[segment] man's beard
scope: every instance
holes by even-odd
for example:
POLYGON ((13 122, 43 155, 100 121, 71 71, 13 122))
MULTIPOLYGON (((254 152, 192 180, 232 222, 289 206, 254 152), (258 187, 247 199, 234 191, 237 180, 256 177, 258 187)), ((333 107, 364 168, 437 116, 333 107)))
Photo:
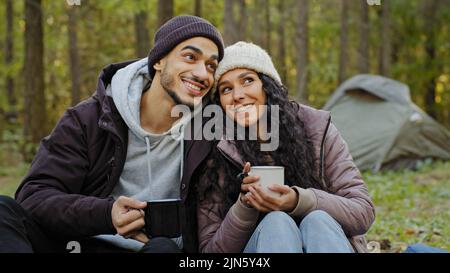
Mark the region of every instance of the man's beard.
POLYGON ((172 98, 175 103, 175 105, 187 105, 192 112, 194 109, 194 103, 190 103, 182 100, 175 91, 171 88, 174 84, 174 77, 164 69, 163 69, 161 73, 161 85, 168 95, 172 98))

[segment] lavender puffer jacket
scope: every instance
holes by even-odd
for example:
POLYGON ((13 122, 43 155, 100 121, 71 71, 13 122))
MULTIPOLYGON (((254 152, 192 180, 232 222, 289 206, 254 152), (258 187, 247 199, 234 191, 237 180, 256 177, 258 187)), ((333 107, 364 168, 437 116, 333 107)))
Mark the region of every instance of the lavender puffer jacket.
MULTIPOLYGON (((336 128, 331 122, 331 117, 329 112, 314 109, 304 105, 299 105, 295 103, 298 108, 298 114, 304 122, 308 137, 313 143, 315 152, 317 171, 324 190, 310 188, 304 189, 297 187, 293 187, 299 195, 299 201, 295 209, 288 213, 293 217, 302 217, 314 210, 323 210, 333 217, 342 227, 351 244, 356 252, 367 252, 366 243, 364 235, 369 229, 375 218, 375 210, 366 186, 349 152, 347 145, 336 128)), ((199 202, 197 209, 199 252, 241 252, 254 231, 259 216, 259 212, 242 204, 239 198, 229 211, 225 211, 224 202, 214 194, 212 200, 199 202)), ((216 147, 231 163, 243 167, 245 158, 239 154, 231 141, 223 140, 216 147)), ((220 185, 224 184, 224 174, 219 174, 220 185)), ((199 179, 208 179, 205 175, 199 179)))

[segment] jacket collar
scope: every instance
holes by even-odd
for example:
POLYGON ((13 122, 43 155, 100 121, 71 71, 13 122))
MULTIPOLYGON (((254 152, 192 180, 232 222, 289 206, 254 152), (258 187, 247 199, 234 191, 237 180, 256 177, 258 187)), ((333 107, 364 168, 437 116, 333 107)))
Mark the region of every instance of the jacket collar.
POLYGON ((138 60, 127 61, 118 63, 114 63, 107 66, 103 69, 98 78, 97 88, 94 97, 96 97, 101 104, 101 108, 102 114, 110 114, 112 111, 117 112, 114 103, 111 104, 109 98, 106 93, 106 87, 110 84, 113 77, 117 71, 121 69, 138 60))
POLYGON ((238 151, 235 145, 235 142, 233 141, 223 139, 218 142, 217 147, 217 148, 222 154, 224 156, 229 160, 235 165, 240 168, 243 168, 245 164, 241 154, 238 151))

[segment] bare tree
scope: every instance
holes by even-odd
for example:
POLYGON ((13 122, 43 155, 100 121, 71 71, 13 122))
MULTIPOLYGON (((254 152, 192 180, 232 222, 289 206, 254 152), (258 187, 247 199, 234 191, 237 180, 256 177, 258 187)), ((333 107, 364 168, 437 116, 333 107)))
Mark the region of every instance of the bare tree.
POLYGON ((278 42, 277 46, 278 50, 278 58, 277 58, 279 73, 280 71, 280 76, 285 84, 287 83, 287 79, 286 56, 286 34, 285 30, 286 26, 285 22, 287 17, 286 11, 284 3, 285 3, 285 0, 278 0, 278 4, 277 7, 280 18, 280 20, 278 23, 278 42))
POLYGON ((252 10, 252 16, 251 14, 252 22, 252 31, 250 32, 252 41, 266 50, 270 53, 269 49, 270 45, 268 42, 269 38, 270 22, 270 16, 268 13, 268 4, 269 6, 268 0, 256 0, 255 5, 252 10))
POLYGON ((272 28, 270 12, 270 4, 268 0, 264 0, 265 4, 264 6, 265 8, 264 16, 265 18, 265 46, 269 54, 271 54, 271 32, 272 28))
POLYGON ((239 9, 240 17, 238 21, 239 29, 239 40, 247 40, 247 28, 248 22, 247 17, 247 8, 245 0, 238 0, 239 5, 239 9))
POLYGON ((389 10, 390 0, 384 0, 381 9, 381 18, 382 24, 380 36, 381 40, 380 52, 379 57, 380 58, 379 65, 379 74, 389 77, 390 75, 391 57, 392 51, 391 36, 390 31, 391 27, 390 24, 390 17, 389 10))
POLYGON ((202 15, 202 0, 195 0, 194 14, 199 17, 203 16, 202 15))
POLYGON ((297 23, 296 42, 298 50, 297 53, 297 63, 296 67, 297 73, 297 97, 298 101, 306 103, 308 100, 307 86, 308 76, 308 8, 309 0, 298 0, 298 18, 297 23))
MULTIPOLYGON (((5 64, 7 68, 11 67, 13 63, 14 55, 13 17, 14 11, 13 4, 13 0, 6 0, 6 26, 5 49, 5 64)), ((6 119, 10 122, 15 122, 17 118, 17 113, 16 108, 17 102, 15 94, 15 90, 14 79, 10 71, 6 75, 6 85, 5 85, 9 107, 9 111, 6 112, 6 119)))
POLYGON ((426 37, 425 46, 425 50, 427 58, 425 64, 425 71, 430 72, 428 77, 428 81, 426 86, 425 103, 425 107, 428 114, 434 118, 438 117, 437 116, 437 112, 435 106, 435 100, 436 92, 435 94, 436 80, 437 77, 436 72, 433 72, 433 66, 436 61, 436 28, 435 28, 437 21, 436 14, 438 10, 439 6, 439 0, 427 0, 423 1, 424 9, 423 8, 424 24, 424 32, 426 37))
POLYGON ((251 41, 260 46, 264 48, 265 48, 263 42, 264 44, 263 33, 264 23, 263 12, 261 11, 263 3, 261 2, 264 0, 255 0, 253 5, 251 6, 250 11, 249 17, 251 26, 251 31, 249 31, 249 33, 251 41))
POLYGON ((239 35, 237 25, 237 23, 234 17, 234 5, 235 1, 233 0, 225 0, 224 11, 224 40, 225 44, 229 45, 234 43, 239 40, 239 35))
POLYGON ((140 10, 135 14, 134 19, 135 24, 136 46, 136 56, 141 57, 145 57, 147 54, 150 48, 150 39, 148 25, 148 16, 146 11, 144 10, 140 10))
POLYGON ((172 0, 158 0, 158 27, 162 26, 163 24, 171 18, 173 17, 174 1, 172 0))
POLYGON ((25 116, 24 125, 24 133, 26 143, 32 143, 37 144, 46 133, 46 105, 44 87, 44 77, 43 56, 44 52, 43 37, 42 14, 41 0, 25 0, 25 41, 24 80, 25 84, 24 101, 25 116))
POLYGON ((348 19, 349 2, 345 0, 341 1, 341 20, 340 39, 340 43, 339 66, 339 71, 338 80, 340 84, 345 80, 347 76, 348 56, 349 56, 348 51, 348 34, 349 30, 348 19))
POLYGON ((369 35, 369 24, 368 5, 366 0, 360 0, 360 12, 359 33, 360 39, 359 43, 358 58, 358 65, 360 73, 369 73, 369 41, 368 43, 369 35))
POLYGON ((68 28, 69 50, 70 63, 71 83, 72 81, 71 100, 72 98, 71 104, 72 106, 77 104, 80 100, 81 96, 81 69, 79 53, 78 47, 77 26, 77 6, 69 6, 67 10, 68 16, 68 28))

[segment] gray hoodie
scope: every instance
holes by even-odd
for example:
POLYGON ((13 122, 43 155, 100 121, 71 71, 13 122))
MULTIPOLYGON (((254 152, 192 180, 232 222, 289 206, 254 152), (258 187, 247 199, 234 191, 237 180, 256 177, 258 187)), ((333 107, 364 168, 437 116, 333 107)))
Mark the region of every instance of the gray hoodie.
MULTIPOLYGON (((190 120, 190 116, 184 116, 175 123, 167 132, 160 134, 153 134, 146 131, 140 126, 140 104, 143 88, 148 82, 148 76, 147 57, 117 71, 107 89, 107 94, 112 97, 119 112, 129 129, 128 134, 128 145, 126 161, 118 183, 113 190, 111 194, 115 199, 122 195, 143 201, 180 198, 180 188, 183 166, 183 150, 184 128, 190 120)), ((96 237, 107 240, 118 246, 134 250, 139 250, 143 244, 131 239, 126 239, 118 235, 101 235, 96 237)), ((175 238, 175 242, 182 248, 181 238, 175 238)))

